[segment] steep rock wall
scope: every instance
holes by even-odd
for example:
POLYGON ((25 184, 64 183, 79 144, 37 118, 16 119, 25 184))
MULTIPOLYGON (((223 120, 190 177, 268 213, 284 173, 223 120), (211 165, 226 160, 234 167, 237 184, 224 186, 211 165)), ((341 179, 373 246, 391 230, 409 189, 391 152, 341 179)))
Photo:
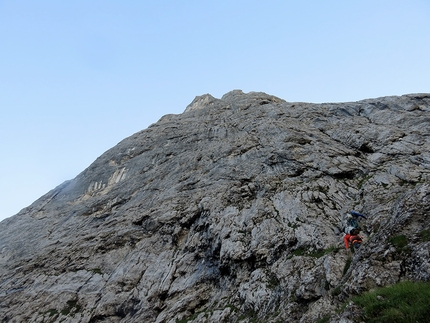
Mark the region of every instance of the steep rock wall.
POLYGON ((329 104, 291 103, 264 93, 244 93, 236 89, 217 100, 208 94, 198 97, 179 115, 167 115, 148 128, 127 138, 101 156, 77 177, 55 188, 15 216, 0 223, 0 317, 6 322, 312 322, 331 315, 331 322, 352 322, 347 313, 335 314, 341 303, 351 295, 406 279, 429 280, 430 270, 429 259, 430 129, 430 95, 422 94, 380 98, 356 102, 329 104), (353 208, 369 217, 363 223, 365 242, 352 256, 343 248, 342 233, 344 215, 353 208))

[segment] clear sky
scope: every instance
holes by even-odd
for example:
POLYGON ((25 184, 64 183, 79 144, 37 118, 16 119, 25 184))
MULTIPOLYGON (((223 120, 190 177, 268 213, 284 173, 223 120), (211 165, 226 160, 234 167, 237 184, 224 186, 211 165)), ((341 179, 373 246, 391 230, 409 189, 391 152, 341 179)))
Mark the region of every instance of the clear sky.
POLYGON ((182 113, 195 96, 209 93, 219 98, 225 93, 234 89, 266 92, 290 101, 323 102, 355 101, 368 98, 430 91, 430 1, 362 0, 349 1, 317 0, 262 0, 118 1, 101 0, 45 1, 0 0, 0 170, 0 220, 13 215, 64 181, 74 178, 104 152, 129 135, 146 128, 164 115, 182 113))

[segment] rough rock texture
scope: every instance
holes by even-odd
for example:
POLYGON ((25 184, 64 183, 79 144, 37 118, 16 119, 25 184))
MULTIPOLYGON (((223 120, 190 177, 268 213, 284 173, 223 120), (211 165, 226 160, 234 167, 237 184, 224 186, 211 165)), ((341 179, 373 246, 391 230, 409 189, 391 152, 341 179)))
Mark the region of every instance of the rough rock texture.
POLYGON ((430 277, 430 113, 430 94, 418 94, 333 104, 290 103, 265 93, 244 93, 236 89, 217 100, 208 94, 198 97, 179 115, 167 115, 148 128, 127 138, 105 153, 77 177, 55 188, 18 214, 0 223, 0 319, 4 322, 270 322, 316 322, 321 319, 332 322, 354 322, 354 304, 350 305, 341 314, 336 311, 349 296, 407 279, 428 281, 430 277), (368 216, 363 223, 365 242, 352 256, 343 248, 342 235, 343 217, 351 208, 368 216))

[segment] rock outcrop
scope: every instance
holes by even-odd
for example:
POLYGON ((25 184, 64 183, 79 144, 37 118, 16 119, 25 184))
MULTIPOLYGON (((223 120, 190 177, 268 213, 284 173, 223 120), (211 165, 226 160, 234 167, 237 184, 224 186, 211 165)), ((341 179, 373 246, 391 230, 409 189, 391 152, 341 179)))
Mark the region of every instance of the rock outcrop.
POLYGON ((3 322, 194 322, 316 322, 321 319, 332 322, 355 322, 347 310, 337 313, 342 303, 352 295, 407 279, 428 281, 430 277, 430 94, 417 94, 332 104, 291 103, 264 93, 244 93, 236 89, 217 99, 208 94, 198 97, 180 115, 166 115, 148 128, 127 138, 105 153, 74 179, 62 184, 13 217, 0 222, 0 317, 3 322), (368 219, 362 222, 364 242, 358 251, 350 255, 343 247, 342 235, 344 215, 351 209, 364 213, 368 219))

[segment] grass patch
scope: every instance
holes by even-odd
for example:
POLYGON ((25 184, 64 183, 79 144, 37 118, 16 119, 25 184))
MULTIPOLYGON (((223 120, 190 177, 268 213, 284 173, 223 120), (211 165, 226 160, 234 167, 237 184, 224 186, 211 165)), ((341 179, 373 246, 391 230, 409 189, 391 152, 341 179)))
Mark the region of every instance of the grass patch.
POLYGON ((359 190, 360 189, 363 187, 364 183, 368 181, 372 176, 373 175, 366 175, 362 177, 359 182, 357 186, 359 190))
POLYGON ((406 236, 404 235, 400 235, 398 236, 394 236, 389 238, 388 242, 392 244, 395 248, 398 253, 404 252, 408 252, 410 251, 410 247, 408 245, 408 241, 406 236))
POLYGON ((290 222, 289 221, 287 225, 289 225, 287 226, 293 229, 295 229, 299 227, 299 225, 295 224, 293 224, 290 222))
POLYGON ((269 279, 267 283, 266 282, 266 287, 270 289, 274 289, 278 287, 280 284, 280 282, 278 278, 273 274, 269 276, 269 279))
POLYGON ((69 300, 68 302, 67 300, 67 305, 61 310, 61 314, 66 316, 72 313, 73 317, 74 315, 74 314, 81 311, 81 306, 79 305, 77 300, 69 300))
POLYGON ((181 319, 183 320, 176 319, 176 323, 186 323, 190 320, 188 319, 181 319))
POLYGON ((422 323, 429 322, 430 312, 430 283, 422 282, 413 282, 405 281, 392 286, 383 288, 357 296, 352 299, 354 303, 363 308, 364 314, 363 321, 370 323, 422 323))
POLYGON ((103 274, 100 268, 94 268, 89 271, 93 272, 95 274, 103 275, 103 274))
POLYGON ((326 279, 324 283, 324 288, 326 291, 330 290, 330 284, 326 279))
POLYGON ((195 317, 196 319, 198 315, 196 314, 192 315, 191 317, 184 319, 178 320, 180 319, 176 319, 176 323, 186 323, 195 319, 195 317))
POLYGON ((341 286, 337 286, 331 293, 333 296, 337 296, 341 294, 341 286))
POLYGON ((317 321, 316 323, 328 323, 330 320, 330 315, 326 315, 328 316, 325 316, 317 321))
POLYGON ((49 314, 49 317, 55 316, 59 315, 59 312, 55 309, 50 309, 43 314, 49 314))
MULTIPOLYGON (((187 323, 196 319, 200 314, 205 313, 207 312, 204 311, 201 311, 197 312, 193 314, 189 317, 179 320, 180 319, 176 319, 176 323, 187 323)), ((228 305, 227 307, 229 307, 228 305)))
POLYGON ((238 318, 239 321, 247 319, 249 323, 256 323, 260 322, 258 318, 257 313, 253 310, 248 310, 238 318))
POLYGON ((306 249, 304 247, 300 247, 298 248, 291 253, 295 256, 301 256, 305 255, 306 251, 306 249))
POLYGON ((350 266, 352 262, 352 257, 349 257, 346 261, 343 271, 343 275, 345 275, 350 267, 350 266))
POLYGON ((333 247, 332 247, 325 249, 317 250, 313 252, 309 253, 309 256, 317 258, 319 258, 323 256, 332 252, 333 251, 337 250, 337 248, 333 247))
POLYGON ((419 233, 420 240, 424 242, 429 241, 430 241, 430 230, 424 230, 419 233))

